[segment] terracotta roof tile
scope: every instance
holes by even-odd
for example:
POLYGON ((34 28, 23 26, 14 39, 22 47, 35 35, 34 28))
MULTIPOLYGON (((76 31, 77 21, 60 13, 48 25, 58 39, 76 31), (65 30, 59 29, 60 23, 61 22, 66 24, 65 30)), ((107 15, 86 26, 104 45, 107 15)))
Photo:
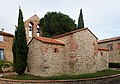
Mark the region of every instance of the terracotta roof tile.
POLYGON ((100 47, 97 47, 98 50, 106 51, 110 51, 106 48, 100 47))
POLYGON ((98 44, 108 42, 120 40, 120 36, 118 37, 111 38, 100 40, 99 39, 98 44))
POLYGON ((35 36, 37 37, 32 37, 43 42, 44 43, 49 43, 54 44, 65 45, 63 42, 58 41, 51 38, 42 37, 40 36, 35 36))
POLYGON ((14 37, 14 35, 6 32, 0 31, 0 35, 12 37, 14 37))
POLYGON ((63 34, 57 36, 51 37, 54 39, 58 38, 72 34, 78 32, 85 30, 88 30, 94 37, 98 39, 88 28, 80 28, 82 29, 77 29, 63 34))

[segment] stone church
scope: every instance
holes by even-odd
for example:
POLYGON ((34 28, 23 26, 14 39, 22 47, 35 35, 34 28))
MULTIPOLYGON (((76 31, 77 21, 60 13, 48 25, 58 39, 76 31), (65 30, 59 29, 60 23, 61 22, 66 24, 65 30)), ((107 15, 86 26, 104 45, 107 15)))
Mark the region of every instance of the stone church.
POLYGON ((116 37, 114 37, 100 40, 98 41, 98 45, 102 47, 108 48, 109 50, 108 55, 109 53, 109 57, 107 58, 109 58, 109 62, 120 63, 120 36, 116 37))
POLYGON ((38 16, 37 15, 33 15, 32 17, 25 21, 25 26, 26 34, 29 50, 28 54, 28 58, 27 73, 34 75, 41 76, 55 76, 67 74, 72 75, 87 73, 92 73, 98 71, 103 70, 108 68, 108 49, 99 47, 98 46, 97 42, 98 38, 87 28, 85 28, 79 29, 62 34, 51 38, 42 37, 42 27, 38 24, 40 24, 40 20, 38 16))

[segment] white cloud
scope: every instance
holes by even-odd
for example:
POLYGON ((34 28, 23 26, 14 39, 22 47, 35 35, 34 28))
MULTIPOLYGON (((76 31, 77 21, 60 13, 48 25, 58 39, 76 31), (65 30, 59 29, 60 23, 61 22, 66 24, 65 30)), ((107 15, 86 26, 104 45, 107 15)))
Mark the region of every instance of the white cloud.
POLYGON ((59 11, 70 16, 72 18, 76 20, 76 24, 77 22, 80 8, 84 9, 83 10, 84 19, 85 23, 85 26, 90 28, 96 35, 100 39, 109 37, 118 36, 120 33, 117 32, 120 31, 119 26, 120 28, 119 22, 120 24, 120 4, 119 6, 120 0, 84 0, 46 0, 14 0, 10 1, 6 0, 1 0, 0 7, 0 12, 1 10, 0 17, 0 27, 6 28, 5 29, 5 31, 12 33, 14 33, 15 27, 13 26, 17 24, 18 12, 19 4, 21 7, 23 12, 24 18, 24 20, 28 19, 30 17, 34 14, 34 10, 36 10, 36 14, 41 18, 49 11, 59 11))

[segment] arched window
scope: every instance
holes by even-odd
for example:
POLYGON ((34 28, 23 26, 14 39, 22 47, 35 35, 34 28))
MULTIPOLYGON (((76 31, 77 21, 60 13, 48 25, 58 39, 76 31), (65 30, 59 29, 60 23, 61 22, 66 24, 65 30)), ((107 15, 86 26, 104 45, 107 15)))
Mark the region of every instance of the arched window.
POLYGON ((29 25, 29 37, 32 37, 32 33, 33 23, 30 22, 29 25))
POLYGON ((37 27, 37 36, 40 36, 40 28, 38 24, 37 27))

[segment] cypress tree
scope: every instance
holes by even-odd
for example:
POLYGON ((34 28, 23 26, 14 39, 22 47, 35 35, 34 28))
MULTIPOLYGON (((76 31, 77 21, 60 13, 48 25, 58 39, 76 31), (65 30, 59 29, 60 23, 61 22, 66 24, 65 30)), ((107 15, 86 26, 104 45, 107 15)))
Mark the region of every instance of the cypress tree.
POLYGON ((83 18, 82 9, 80 9, 80 14, 78 20, 78 28, 84 28, 84 22, 83 18))
POLYGON ((26 38, 25 30, 24 25, 22 12, 20 7, 19 9, 18 23, 18 27, 16 27, 14 40, 13 41, 12 52, 13 50, 13 61, 16 73, 20 74, 19 75, 24 73, 27 65, 27 58, 28 50, 26 38))

